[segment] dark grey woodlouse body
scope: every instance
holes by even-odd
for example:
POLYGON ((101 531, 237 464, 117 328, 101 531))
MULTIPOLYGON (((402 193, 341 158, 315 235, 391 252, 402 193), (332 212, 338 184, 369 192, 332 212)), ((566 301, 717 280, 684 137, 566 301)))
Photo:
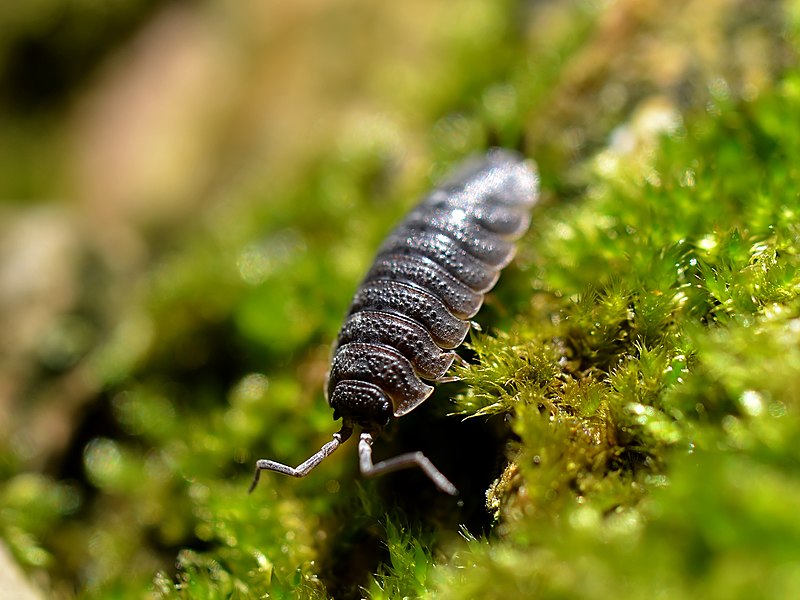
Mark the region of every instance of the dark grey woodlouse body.
POLYGON ((321 450, 296 468, 268 460, 258 461, 251 491, 256 486, 261 470, 271 470, 298 477, 304 476, 351 435, 354 424, 361 427, 359 450, 361 472, 369 476, 411 466, 420 466, 441 490, 454 495, 455 487, 420 453, 408 453, 374 465, 371 456, 372 437, 394 417, 401 417, 420 405, 435 389, 422 380, 435 383, 453 380, 444 376, 458 356, 452 350, 463 342, 471 325, 469 319, 479 311, 485 293, 495 285, 501 269, 509 263, 515 252, 514 242, 528 229, 531 207, 538 199, 538 177, 532 166, 515 153, 495 148, 484 156, 471 159, 423 199, 384 241, 372 266, 355 295, 349 313, 336 342, 325 393, 336 419, 343 418, 343 427, 321 450))

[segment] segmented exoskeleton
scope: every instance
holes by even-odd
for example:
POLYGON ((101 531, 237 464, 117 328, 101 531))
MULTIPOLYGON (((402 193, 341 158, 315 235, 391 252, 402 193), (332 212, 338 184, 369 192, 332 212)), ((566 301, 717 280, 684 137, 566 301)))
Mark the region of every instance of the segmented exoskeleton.
POLYGON ((458 355, 451 351, 462 343, 470 327, 470 320, 479 310, 486 292, 494 286, 501 270, 512 259, 515 249, 513 243, 528 229, 531 207, 538 199, 538 177, 532 164, 510 151, 495 148, 482 157, 470 159, 419 203, 387 238, 357 292, 335 345, 325 393, 335 419, 343 418, 342 429, 314 455, 296 468, 269 460, 258 460, 251 491, 256 487, 261 470, 270 470, 297 477, 303 477, 349 438, 355 425, 360 426, 359 463, 362 474, 369 476, 418 465, 441 490, 452 495, 458 491, 421 452, 408 453, 373 465, 371 448, 375 435, 394 417, 402 417, 425 401, 434 389, 422 380, 438 383, 454 380, 444 376, 458 355))

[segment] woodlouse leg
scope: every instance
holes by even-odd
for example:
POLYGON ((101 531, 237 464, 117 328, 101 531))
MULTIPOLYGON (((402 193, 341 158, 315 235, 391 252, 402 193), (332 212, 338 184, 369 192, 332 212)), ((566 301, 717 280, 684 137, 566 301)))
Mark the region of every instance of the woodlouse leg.
POLYGON ((352 425, 346 422, 338 433, 333 434, 333 440, 324 445, 319 451, 295 468, 274 461, 263 459, 257 461, 253 480, 249 488, 248 493, 252 493, 259 481, 261 471, 266 470, 273 471, 294 477, 304 477, 323 460, 331 454, 344 442, 352 435, 352 425))
POLYGON ((422 452, 408 453, 374 464, 372 460, 372 449, 373 437, 370 432, 361 432, 358 449, 360 470, 364 476, 369 477, 391 472, 410 467, 419 467, 440 490, 451 495, 457 495, 458 491, 455 487, 433 464, 422 452))
MULTIPOLYGON (((433 381, 438 384, 447 383, 461 381, 461 378, 457 376, 453 376, 445 377, 443 376, 433 381)), ((469 367, 471 365, 469 363, 457 354, 453 353, 454 358, 454 362, 458 363, 458 366, 465 368, 469 367)))
POLYGON ((459 355, 454 353, 454 360, 460 367, 467 368, 471 366, 470 363, 463 358, 459 355))

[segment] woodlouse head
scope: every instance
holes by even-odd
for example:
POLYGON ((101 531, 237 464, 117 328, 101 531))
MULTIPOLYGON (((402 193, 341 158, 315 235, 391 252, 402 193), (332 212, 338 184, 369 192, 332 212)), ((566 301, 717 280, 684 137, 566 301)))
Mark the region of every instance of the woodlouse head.
POLYGON ((345 380, 337 383, 330 395, 329 402, 334 411, 333 420, 341 418, 367 428, 383 427, 387 424, 393 415, 392 405, 389 399, 379 387, 368 382, 352 380, 345 380))

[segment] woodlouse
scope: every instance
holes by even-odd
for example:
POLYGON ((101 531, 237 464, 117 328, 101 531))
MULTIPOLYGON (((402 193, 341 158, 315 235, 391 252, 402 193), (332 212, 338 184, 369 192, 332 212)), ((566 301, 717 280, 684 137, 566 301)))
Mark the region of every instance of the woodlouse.
POLYGON ((538 199, 538 177, 532 165, 510 150, 492 149, 484 156, 470 159, 421 201, 386 239, 353 300, 350 311, 336 341, 325 392, 335 420, 343 419, 342 427, 325 446, 296 468, 269 460, 258 460, 250 492, 256 487, 262 469, 297 477, 305 476, 350 437, 355 425, 361 428, 358 450, 360 470, 366 477, 414 466, 420 467, 441 491, 456 495, 456 487, 420 452, 408 453, 374 464, 371 456, 374 437, 394 417, 402 417, 427 399, 434 388, 421 380, 440 383, 454 380, 444 376, 458 355, 451 351, 462 343, 486 293, 496 282, 500 271, 512 259, 515 249, 513 243, 528 229, 531 207, 538 199))

